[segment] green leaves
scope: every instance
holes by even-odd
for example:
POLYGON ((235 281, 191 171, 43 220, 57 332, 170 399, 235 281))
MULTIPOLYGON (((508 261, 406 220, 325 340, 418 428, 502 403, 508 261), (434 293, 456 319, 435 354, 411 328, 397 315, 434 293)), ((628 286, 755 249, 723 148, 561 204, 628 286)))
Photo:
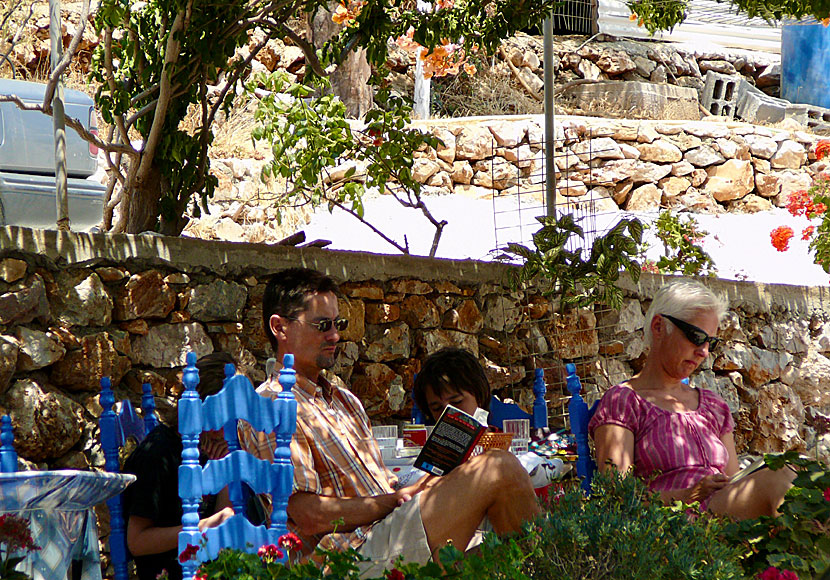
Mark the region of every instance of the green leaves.
POLYGON ((677 273, 687 276, 696 276, 701 275, 714 276, 716 272, 714 261, 701 245, 708 232, 701 230, 696 219, 687 214, 685 221, 670 211, 662 211, 654 223, 657 237, 663 244, 664 255, 660 257, 655 266, 660 274, 673 274, 677 273))
POLYGON ((535 250, 516 243, 508 244, 508 252, 524 260, 524 266, 513 276, 514 285, 538 279, 551 283, 545 295, 558 297, 562 304, 582 307, 598 302, 617 308, 621 307, 623 294, 616 284, 622 271, 627 271, 634 281, 639 280, 640 266, 636 259, 642 239, 643 227, 637 218, 619 220, 605 235, 599 235, 587 240, 584 232, 571 213, 558 216, 537 218, 543 227, 532 236, 535 250), (589 255, 583 258, 583 251, 589 255), (582 247, 590 243, 590 248, 582 247))

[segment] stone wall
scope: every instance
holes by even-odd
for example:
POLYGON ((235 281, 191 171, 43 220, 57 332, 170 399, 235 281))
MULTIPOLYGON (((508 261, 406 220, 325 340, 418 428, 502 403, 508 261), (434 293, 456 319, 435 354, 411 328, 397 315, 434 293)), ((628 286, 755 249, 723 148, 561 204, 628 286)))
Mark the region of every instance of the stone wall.
MULTIPOLYGON (((559 116, 555 117, 555 161, 557 204, 577 206, 591 200, 599 211, 685 209, 697 212, 755 212, 785 206, 790 193, 810 186, 813 176, 827 167, 825 161, 816 162, 814 151, 818 137, 801 130, 778 129, 736 122, 710 121, 643 121, 559 116)), ((413 165, 413 175, 426 186, 427 193, 446 191, 477 197, 497 195, 543 195, 544 183, 543 118, 537 117, 474 119, 430 123, 429 127, 446 145, 438 150, 421 152, 413 165)))
MULTIPOLYGON (((272 352, 261 329, 261 297, 267 276, 285 267, 302 265, 323 270, 345 281, 341 312, 349 319, 336 372, 350 383, 373 417, 382 421, 407 418, 412 377, 427 354, 447 344, 467 347, 479 356, 496 388, 519 385, 509 392, 524 401, 533 365, 545 367, 552 401, 561 397, 561 360, 576 361, 591 397, 635 372, 643 358, 642 327, 648 300, 665 279, 645 274, 638 286, 625 284, 626 302, 620 311, 596 310, 556 315, 536 288, 511 292, 502 286, 510 267, 496 264, 368 254, 146 236, 85 235, 7 227, 0 230, 0 410, 12 414, 19 454, 40 468, 101 468, 104 460, 97 442, 98 386, 101 375, 112 376, 117 398, 129 397, 138 404, 141 382, 151 382, 162 414, 172 413, 180 386, 178 373, 189 349, 201 355, 220 349, 232 352, 255 382, 263 377, 263 361, 272 352)), ((710 284, 729 299, 731 309, 720 330, 725 342, 694 377, 694 383, 714 389, 728 401, 736 417, 740 451, 807 450, 817 445, 815 422, 830 412, 830 290, 712 280, 710 284)), ((821 453, 828 455, 830 443, 825 435, 821 453)))

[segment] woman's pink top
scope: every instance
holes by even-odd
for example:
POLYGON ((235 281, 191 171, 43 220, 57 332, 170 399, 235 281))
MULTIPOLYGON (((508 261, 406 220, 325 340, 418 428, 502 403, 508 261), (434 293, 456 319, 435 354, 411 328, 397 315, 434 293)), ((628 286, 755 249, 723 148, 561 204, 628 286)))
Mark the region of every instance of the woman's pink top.
POLYGON ((657 491, 690 488, 705 476, 723 472, 729 459, 728 452, 721 440, 722 436, 733 431, 734 421, 727 405, 718 395, 706 389, 699 389, 699 405, 696 410, 687 412, 674 412, 665 410, 644 399, 629 386, 617 385, 606 392, 588 426, 592 438, 597 427, 609 424, 622 426, 634 433, 634 474, 649 483, 650 488, 657 491))

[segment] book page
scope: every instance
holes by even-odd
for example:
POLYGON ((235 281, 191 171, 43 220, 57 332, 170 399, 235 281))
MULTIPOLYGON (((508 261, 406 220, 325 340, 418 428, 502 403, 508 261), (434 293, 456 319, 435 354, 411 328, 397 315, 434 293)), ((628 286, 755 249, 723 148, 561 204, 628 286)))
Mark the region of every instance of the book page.
POLYGON ((762 456, 751 463, 742 469, 737 472, 730 478, 729 483, 734 483, 738 481, 760 469, 766 466, 763 456, 762 456))

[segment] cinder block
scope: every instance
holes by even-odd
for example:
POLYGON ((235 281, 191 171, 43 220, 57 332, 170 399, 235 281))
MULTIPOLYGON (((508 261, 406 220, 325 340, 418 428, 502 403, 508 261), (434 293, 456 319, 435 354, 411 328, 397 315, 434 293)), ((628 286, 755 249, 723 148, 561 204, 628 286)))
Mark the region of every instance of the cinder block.
POLYGON ((743 97, 739 102, 737 112, 738 117, 750 123, 777 123, 784 119, 788 106, 792 106, 789 102, 781 99, 770 97, 760 92, 748 91, 743 93, 743 97))
POLYGON ((736 110, 739 86, 742 81, 741 77, 732 75, 726 75, 712 71, 708 71, 706 75, 703 89, 701 93, 701 103, 705 110, 714 115, 718 115, 733 118, 735 114, 736 110))

